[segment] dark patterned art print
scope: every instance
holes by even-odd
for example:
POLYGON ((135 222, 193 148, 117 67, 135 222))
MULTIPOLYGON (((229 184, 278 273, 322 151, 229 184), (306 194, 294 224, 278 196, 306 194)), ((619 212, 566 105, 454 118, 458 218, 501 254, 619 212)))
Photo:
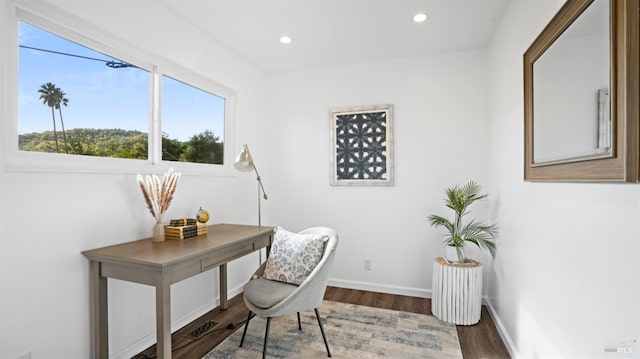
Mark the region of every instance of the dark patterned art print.
POLYGON ((386 178, 386 111, 337 115, 336 121, 337 175, 338 180, 363 179, 381 180, 386 178))
POLYGON ((392 105, 342 109, 336 109, 332 111, 332 128, 333 138, 332 142, 333 152, 332 158, 333 164, 331 181, 333 185, 392 185, 392 105))

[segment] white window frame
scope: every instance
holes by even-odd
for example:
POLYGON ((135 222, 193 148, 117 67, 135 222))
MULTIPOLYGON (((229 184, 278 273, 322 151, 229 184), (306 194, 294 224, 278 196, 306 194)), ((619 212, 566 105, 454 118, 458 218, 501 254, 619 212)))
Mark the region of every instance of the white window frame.
POLYGON ((172 167, 177 171, 186 174, 220 176, 230 176, 235 175, 232 164, 234 156, 235 142, 235 110, 237 94, 232 90, 179 65, 145 52, 104 31, 53 6, 40 4, 37 9, 25 2, 19 5, 8 3, 9 8, 5 17, 4 26, 0 26, 6 38, 5 57, 5 96, 0 101, 4 101, 5 113, 4 124, 5 170, 13 172, 116 173, 162 173, 172 167), (149 101, 148 160, 141 160, 23 151, 18 150, 18 45, 18 25, 20 21, 25 22, 61 37, 139 67, 150 72, 149 88, 150 92, 149 101), (161 149, 162 140, 161 119, 161 80, 163 75, 180 81, 184 83, 225 99, 224 148, 223 165, 170 161, 163 161, 161 149), (62 24, 74 24, 73 28, 62 24))

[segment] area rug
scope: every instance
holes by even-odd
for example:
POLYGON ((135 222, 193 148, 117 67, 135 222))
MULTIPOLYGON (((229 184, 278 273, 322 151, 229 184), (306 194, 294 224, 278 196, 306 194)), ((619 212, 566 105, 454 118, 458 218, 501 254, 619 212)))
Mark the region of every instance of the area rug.
MULTIPOLYGON (((444 323, 432 316, 329 301, 324 301, 319 309, 333 358, 384 358, 421 359, 430 358, 445 359, 462 358, 461 351, 455 325, 444 323)), ((267 358, 326 358, 327 354, 319 327, 313 311, 301 312, 302 332, 298 328, 296 314, 273 318, 271 322, 267 354, 267 358)), ((261 358, 266 319, 256 317, 251 320, 242 349, 238 348, 244 327, 240 327, 237 331, 206 355, 202 359, 235 358, 261 358)))

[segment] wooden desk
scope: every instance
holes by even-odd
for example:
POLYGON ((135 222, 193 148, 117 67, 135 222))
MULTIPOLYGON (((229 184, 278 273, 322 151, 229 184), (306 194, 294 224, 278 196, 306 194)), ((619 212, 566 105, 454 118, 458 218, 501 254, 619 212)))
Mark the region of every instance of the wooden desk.
POLYGON ((274 227, 225 224, 208 226, 207 235, 181 240, 168 240, 156 243, 146 239, 81 252, 90 260, 90 276, 92 335, 92 358, 108 359, 108 305, 107 278, 112 278, 150 285, 156 287, 156 314, 157 358, 162 359, 171 358, 171 350, 170 285, 174 283, 219 266, 220 286, 220 308, 227 309, 227 262, 271 245, 274 227))

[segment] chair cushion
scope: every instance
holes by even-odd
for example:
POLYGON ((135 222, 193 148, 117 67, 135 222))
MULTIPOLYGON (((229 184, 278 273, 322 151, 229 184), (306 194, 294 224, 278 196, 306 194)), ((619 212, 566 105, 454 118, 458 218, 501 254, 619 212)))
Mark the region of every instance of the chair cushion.
POLYGON ((245 285, 243 290, 244 299, 248 301, 257 307, 264 309, 267 309, 280 302, 296 290, 299 286, 291 284, 259 278, 251 280, 245 285))
POLYGON ((263 277, 266 279, 274 280, 298 285, 302 283, 313 270, 322 258, 325 242, 329 237, 325 235, 320 235, 292 233, 278 226, 275 233, 274 238, 266 265, 263 277))

